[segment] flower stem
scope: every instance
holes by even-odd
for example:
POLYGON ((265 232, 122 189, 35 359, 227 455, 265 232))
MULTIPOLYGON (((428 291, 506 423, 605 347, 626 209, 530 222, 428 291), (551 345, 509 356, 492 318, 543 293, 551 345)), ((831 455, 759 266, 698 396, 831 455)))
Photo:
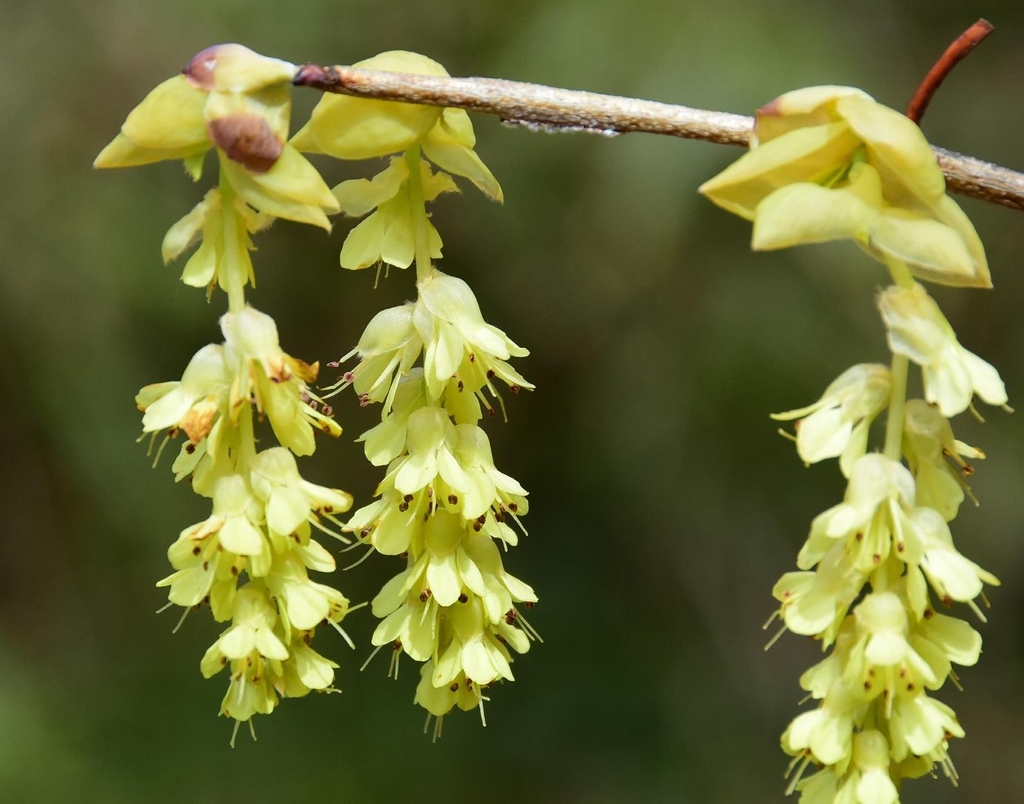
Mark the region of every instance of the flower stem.
POLYGON ((239 451, 234 470, 248 478, 248 473, 256 454, 252 403, 247 401, 240 411, 238 423, 239 437, 239 451))
POLYGON ((242 273, 242 256, 238 252, 239 243, 237 235, 238 229, 237 212, 235 208, 235 192, 221 170, 219 185, 221 197, 221 209, 224 244, 223 264, 226 268, 223 272, 219 271, 217 277, 228 297, 228 312, 239 312, 245 307, 244 290, 246 277, 242 273))
POLYGON ((428 278, 432 272, 432 268, 429 241, 429 226, 422 180, 420 146, 416 144, 404 153, 409 170, 408 188, 411 209, 417 279, 418 283, 428 278))
MULTIPOLYGON (((902 456, 902 440, 907 383, 909 367, 909 359, 904 355, 893 353, 891 367, 891 386, 890 401, 886 425, 886 434, 883 452, 885 457, 898 462, 902 456)), ((914 279, 906 263, 898 260, 886 260, 894 284, 908 288, 914 286, 914 279)))

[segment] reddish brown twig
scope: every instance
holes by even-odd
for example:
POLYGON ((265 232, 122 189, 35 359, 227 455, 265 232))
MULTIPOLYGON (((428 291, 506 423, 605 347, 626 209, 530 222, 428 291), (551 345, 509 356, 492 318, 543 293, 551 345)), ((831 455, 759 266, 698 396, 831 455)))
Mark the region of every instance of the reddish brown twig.
POLYGON ((921 82, 908 107, 906 115, 916 123, 920 122, 933 96, 951 70, 994 30, 994 26, 985 19, 979 19, 950 45, 921 82))

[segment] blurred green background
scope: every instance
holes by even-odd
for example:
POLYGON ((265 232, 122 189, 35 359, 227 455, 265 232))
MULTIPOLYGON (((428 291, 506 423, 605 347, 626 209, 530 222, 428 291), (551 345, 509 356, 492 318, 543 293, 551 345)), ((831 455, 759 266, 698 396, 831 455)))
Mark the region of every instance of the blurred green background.
MULTIPOLYGON (((947 43, 982 13, 998 31, 949 78, 923 122, 933 143, 1022 169, 1024 12, 1019 3, 751 0, 526 0, 512 3, 205 0, 14 3, 0 1, 0 129, 4 146, 0 322, 3 549, 0 565, 0 801, 337 801, 734 802, 784 800, 779 734, 799 709, 798 675, 820 656, 813 643, 789 635, 765 654, 772 585, 793 563, 811 518, 840 499, 844 486, 833 462, 805 469, 766 414, 808 404, 848 365, 887 356, 873 297, 886 276, 851 244, 753 255, 749 226, 696 196, 696 187, 741 153, 728 147, 638 135, 615 139, 506 130, 494 119, 476 118, 479 152, 503 183, 507 201, 499 208, 471 190, 436 204, 435 220, 446 242, 442 268, 471 282, 487 318, 533 351, 519 366, 538 389, 508 399, 509 423, 487 422, 498 464, 531 488, 530 536, 505 558, 509 570, 536 586, 542 600, 530 618, 546 640, 515 664, 517 683, 494 689, 485 730, 474 713, 454 715, 437 745, 421 734, 422 712, 411 705, 417 672, 408 660, 394 683, 381 656, 360 675, 374 619, 362 610, 344 623, 359 645, 354 653, 325 628, 318 648, 339 662, 343 695, 288 701, 230 750, 231 722, 215 717, 227 678, 203 681, 197 663, 219 629, 205 614, 190 617, 177 635, 154 582, 168 572, 164 550, 182 528, 207 516, 206 503, 170 481, 169 461, 150 470, 132 397, 142 384, 176 378, 195 349, 214 339, 225 299, 184 287, 158 257, 162 233, 204 193, 171 164, 100 174, 90 162, 144 95, 206 45, 229 40, 296 62, 346 63, 395 47, 424 51, 457 75, 491 75, 747 113, 789 88, 825 83, 854 84, 899 109, 947 43)), ((923 780, 906 787, 904 802, 1024 801, 1024 546, 1024 420, 995 410, 984 426, 962 416, 957 435, 989 452, 973 483, 983 507, 965 506, 954 528, 960 550, 999 575, 980 665, 961 672, 966 690, 943 689, 969 734, 952 747, 962 784, 923 780)), ((412 275, 396 271, 374 292, 372 273, 349 274, 336 267, 346 222, 331 235, 284 221, 257 239, 255 305, 277 318, 286 350, 310 361, 347 353, 374 312, 412 296, 412 275)), ((1024 399, 1024 216, 964 199, 989 252, 996 292, 934 290, 965 345, 1000 367, 1014 403, 1024 399)), ((335 401, 345 435, 302 465, 310 480, 352 490, 363 505, 379 477, 352 441, 376 416, 347 395, 335 401)), ((396 560, 376 557, 332 579, 355 601, 368 599, 397 569, 396 560)), ((328 181, 369 172, 371 166, 323 163, 328 181)), ((312 91, 298 91, 295 128, 317 99, 312 91)))

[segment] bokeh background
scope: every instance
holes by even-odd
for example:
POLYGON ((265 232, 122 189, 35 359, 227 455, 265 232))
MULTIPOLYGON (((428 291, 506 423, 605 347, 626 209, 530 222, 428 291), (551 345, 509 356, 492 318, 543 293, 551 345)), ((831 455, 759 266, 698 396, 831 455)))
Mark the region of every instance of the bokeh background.
MULTIPOLYGON (((489 319, 533 351, 519 366, 538 389, 508 399, 509 422, 487 422, 497 461, 531 489, 530 536, 505 561, 542 596, 530 619, 546 640, 515 664, 518 681, 493 691, 485 730, 474 713, 451 716, 437 745, 421 733, 422 712, 411 704, 417 674, 410 661, 392 682, 381 657, 359 674, 375 621, 365 609, 344 623, 359 645, 353 653, 327 629, 317 638, 322 651, 340 662, 341 695, 288 701, 230 750, 231 722, 215 717, 227 679, 202 680, 197 662, 219 629, 207 616, 191 616, 177 635, 154 582, 168 572, 164 550, 182 528, 207 516, 206 503, 170 481, 169 461, 151 471, 132 398, 142 384, 176 378, 195 349, 215 339, 224 301, 183 286, 158 255, 163 232, 205 192, 169 163, 129 171, 96 173, 90 162, 145 93, 208 44, 232 40, 296 62, 346 63, 395 47, 424 51, 457 75, 492 75, 746 113, 789 88, 828 83, 857 85, 899 109, 946 44, 980 14, 994 21, 998 32, 950 76, 923 122, 933 143, 1023 169, 1024 10, 1018 2, 754 0, 522 0, 510 3, 220 0, 0 2, 0 139, 3 143, 0 322, 2 505, 0 577, 0 800, 21 802, 450 801, 715 802, 781 801, 785 763, 777 737, 799 709, 798 675, 820 656, 814 643, 788 635, 765 654, 772 585, 793 563, 811 518, 840 499, 844 488, 834 463, 804 468, 766 414, 809 403, 850 364, 886 358, 873 296, 886 277, 850 244, 754 255, 748 225, 697 197, 696 186, 740 154, 730 147, 636 135, 612 139, 503 129, 495 119, 477 118, 478 150, 502 182, 508 201, 500 208, 470 190, 436 204, 435 218, 446 244, 442 268, 470 281, 489 319)), ((990 452, 973 483, 983 506, 965 506, 954 530, 961 550, 999 575, 980 666, 962 671, 965 692, 943 689, 969 734, 952 747, 962 784, 923 780, 906 787, 904 802, 1024 801, 1024 508, 1024 420, 995 410, 984 426, 964 416, 957 434, 990 452)), ((346 222, 331 234, 283 221, 258 239, 256 306, 276 316, 288 352, 313 360, 347 353, 374 312, 412 295, 412 275, 396 271, 374 291, 372 273, 348 274, 336 266, 346 222)), ((1000 367, 1014 402, 1024 400, 1024 216, 964 199, 988 250, 996 291, 934 291, 966 345, 1000 367)), ((352 441, 376 416, 345 395, 335 406, 346 433, 304 464, 307 477, 369 499, 378 476, 352 441)), ((334 579, 354 601, 366 600, 398 569, 394 559, 374 558, 334 579)), ((324 163, 328 181, 368 173, 372 166, 324 163)), ((295 121, 308 115, 316 93, 298 91, 295 121)))

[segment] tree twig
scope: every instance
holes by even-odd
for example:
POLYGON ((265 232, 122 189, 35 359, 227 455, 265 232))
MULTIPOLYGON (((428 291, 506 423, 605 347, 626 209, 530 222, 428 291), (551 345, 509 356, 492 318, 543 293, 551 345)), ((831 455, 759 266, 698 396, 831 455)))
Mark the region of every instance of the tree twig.
POLYGON ((952 69, 978 45, 994 31, 994 26, 985 19, 979 19, 955 40, 946 50, 925 76, 915 93, 905 115, 916 123, 920 122, 933 96, 952 69))
MULTIPOLYGON (((546 131, 582 131, 612 136, 632 132, 647 132, 741 146, 748 145, 753 126, 752 117, 636 99, 492 78, 452 78, 384 72, 344 66, 327 67, 307 63, 298 70, 293 83, 329 92, 367 98, 456 107, 497 115, 506 123, 546 131)), ((949 191, 1024 211, 1024 174, 968 156, 935 147, 938 162, 945 174, 949 191)))

